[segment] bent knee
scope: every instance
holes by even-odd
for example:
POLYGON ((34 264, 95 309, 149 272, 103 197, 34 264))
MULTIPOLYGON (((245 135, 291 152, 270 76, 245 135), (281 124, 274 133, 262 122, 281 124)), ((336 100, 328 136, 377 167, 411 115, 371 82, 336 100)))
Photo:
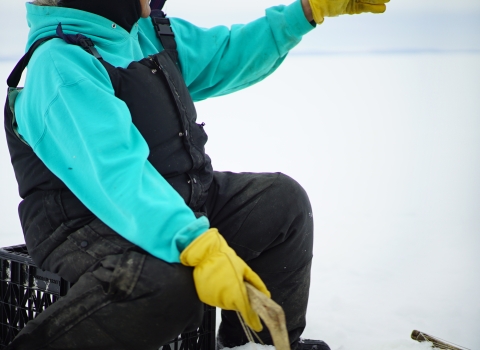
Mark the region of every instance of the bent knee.
POLYGON ((297 210, 300 212, 306 212, 311 218, 311 206, 309 198, 304 188, 295 180, 289 176, 282 173, 278 173, 278 177, 272 185, 275 186, 275 191, 278 191, 281 197, 289 204, 288 206, 290 210, 297 210))

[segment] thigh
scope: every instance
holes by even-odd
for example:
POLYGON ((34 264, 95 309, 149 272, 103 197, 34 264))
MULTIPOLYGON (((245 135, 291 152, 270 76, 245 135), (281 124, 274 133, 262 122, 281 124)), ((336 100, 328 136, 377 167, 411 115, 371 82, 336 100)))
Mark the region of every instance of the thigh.
POLYGON ((7 349, 110 349, 114 350, 129 349, 157 349, 179 334, 200 325, 202 316, 203 306, 196 294, 192 276, 192 269, 178 264, 169 264, 151 256, 131 251, 122 254, 109 256, 103 259, 98 267, 93 271, 85 273, 64 297, 48 308, 26 326, 7 349))
POLYGON ((73 230, 70 229, 68 222, 62 224, 45 239, 40 243, 32 247, 27 244, 28 249, 30 254, 36 256, 40 255, 44 256, 39 267, 57 274, 65 280, 75 284, 81 275, 96 268, 101 260, 107 256, 121 254, 129 250, 141 250, 132 243, 126 240, 97 218, 96 218, 89 223, 73 230))
POLYGON ((215 172, 213 182, 206 205, 208 217, 212 227, 217 227, 229 244, 257 273, 274 273, 292 271, 299 269, 309 263, 312 257, 313 239, 313 218, 311 206, 306 192, 296 181, 281 173, 243 173, 215 172))

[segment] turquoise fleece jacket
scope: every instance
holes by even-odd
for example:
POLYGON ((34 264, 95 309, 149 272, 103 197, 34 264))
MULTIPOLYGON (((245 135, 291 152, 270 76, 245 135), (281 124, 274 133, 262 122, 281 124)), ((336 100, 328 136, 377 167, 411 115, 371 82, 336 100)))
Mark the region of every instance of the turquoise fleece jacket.
MULTIPOLYGON (((51 171, 64 182, 79 199, 102 221, 125 238, 157 257, 171 263, 179 261, 179 255, 187 245, 210 227, 206 217, 197 218, 184 201, 148 161, 149 149, 144 139, 132 123, 130 113, 124 102, 116 98, 108 74, 100 62, 78 46, 70 45, 59 39, 53 39, 39 47, 30 61, 24 89, 19 93, 14 105, 19 133, 51 171)), ((199 28, 181 19, 170 18, 177 43, 181 70, 192 97, 196 101, 233 92, 258 82, 273 72, 281 63, 287 54, 313 26, 305 19, 300 0, 290 5, 273 7, 266 10, 266 16, 245 25, 219 26, 209 29, 199 28)), ((27 3, 27 18, 30 29, 27 48, 40 38, 54 34, 59 22, 66 34, 82 34, 92 39, 99 53, 112 65, 125 68, 132 62, 163 50, 149 18, 139 20, 130 33, 103 17, 70 8, 39 6, 27 3)))

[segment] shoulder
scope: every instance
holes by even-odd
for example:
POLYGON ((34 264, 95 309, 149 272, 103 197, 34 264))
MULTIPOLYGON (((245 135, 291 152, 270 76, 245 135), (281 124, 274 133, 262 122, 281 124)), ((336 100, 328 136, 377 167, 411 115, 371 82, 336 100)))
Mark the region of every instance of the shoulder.
POLYGON ((84 93, 85 86, 94 86, 101 89, 111 95, 114 94, 108 73, 99 61, 80 47, 66 43, 61 39, 54 38, 44 43, 36 49, 28 65, 25 84, 15 103, 15 109, 20 119, 25 118, 31 120, 36 119, 40 123, 58 98, 68 90, 75 91, 77 97, 84 93), (87 80, 90 84, 81 84, 87 80))
POLYGON ((54 38, 44 43, 36 49, 28 65, 27 75, 24 88, 22 92, 23 98, 21 100, 30 105, 35 105, 38 111, 44 112, 48 109, 52 102, 63 89, 71 89, 75 88, 83 81, 87 80, 91 83, 109 92, 113 90, 109 76, 102 64, 95 57, 88 53, 78 46, 65 43, 62 39, 54 38))
POLYGON ((33 54, 28 66, 28 73, 26 85, 33 83, 36 84, 46 84, 56 86, 74 84, 80 80, 86 79, 93 80, 97 80, 101 83, 109 82, 108 76, 102 64, 95 57, 88 53, 79 46, 68 44, 59 38, 54 38, 39 46, 33 54))

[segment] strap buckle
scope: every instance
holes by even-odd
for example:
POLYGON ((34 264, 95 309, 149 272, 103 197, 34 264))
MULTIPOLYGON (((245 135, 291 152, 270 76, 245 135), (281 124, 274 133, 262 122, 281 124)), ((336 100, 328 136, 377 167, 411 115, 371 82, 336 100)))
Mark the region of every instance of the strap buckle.
POLYGON ((98 52, 95 47, 93 42, 90 38, 86 37, 82 37, 84 38, 80 38, 79 43, 80 46, 86 51, 91 54, 96 58, 98 59, 102 59, 102 57, 98 52))
POLYGON ((175 36, 172 30, 170 25, 170 21, 168 19, 160 18, 154 18, 154 25, 156 30, 159 35, 171 36, 175 36))

